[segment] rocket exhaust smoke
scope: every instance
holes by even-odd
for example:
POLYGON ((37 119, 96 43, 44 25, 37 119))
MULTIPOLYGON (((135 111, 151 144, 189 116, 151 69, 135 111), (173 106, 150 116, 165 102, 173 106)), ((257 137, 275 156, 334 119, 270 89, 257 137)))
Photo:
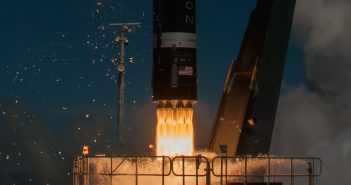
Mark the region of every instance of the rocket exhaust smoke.
POLYGON ((297 3, 293 29, 302 48, 304 53, 304 57, 305 72, 307 84, 300 84, 295 86, 287 85, 279 103, 277 121, 277 125, 274 132, 272 149, 276 154, 285 155, 313 155, 321 157, 324 163, 323 168, 323 173, 316 183, 321 185, 334 184, 348 184, 351 180, 351 170, 349 161, 351 156, 351 128, 350 124, 351 104, 351 78, 350 74, 351 66, 351 26, 350 22, 351 12, 351 1, 347 0, 298 0, 297 3))

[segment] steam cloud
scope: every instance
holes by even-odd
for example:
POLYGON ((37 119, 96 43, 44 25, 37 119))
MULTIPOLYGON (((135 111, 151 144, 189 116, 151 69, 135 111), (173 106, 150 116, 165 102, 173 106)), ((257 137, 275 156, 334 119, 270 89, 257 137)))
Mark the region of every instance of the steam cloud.
POLYGON ((272 153, 287 155, 304 155, 321 157, 324 163, 322 176, 318 178, 316 183, 321 185, 334 184, 348 184, 351 180, 351 137, 351 127, 350 123, 351 107, 351 33, 351 1, 347 0, 298 0, 295 15, 293 28, 295 36, 302 45, 305 55, 305 65, 306 69, 307 85, 301 85, 296 87, 286 86, 278 106, 276 125, 273 136, 272 153))

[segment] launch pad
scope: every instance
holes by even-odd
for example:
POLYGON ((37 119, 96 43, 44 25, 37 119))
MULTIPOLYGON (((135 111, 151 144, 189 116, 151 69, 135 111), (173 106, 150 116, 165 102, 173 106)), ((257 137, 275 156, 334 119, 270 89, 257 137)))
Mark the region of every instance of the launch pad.
MULTIPOLYGON (((315 177, 320 176, 322 172, 322 162, 320 158, 282 157, 271 156, 269 151, 270 147, 285 60, 296 0, 258 0, 256 7, 252 12, 239 54, 230 67, 216 117, 213 125, 209 143, 207 149, 212 153, 206 152, 196 155, 194 151, 193 107, 197 100, 197 46, 195 0, 179 0, 175 1, 153 0, 153 64, 152 79, 153 101, 157 106, 156 115, 157 119, 156 128, 156 156, 90 156, 83 151, 83 155, 75 158, 73 166, 73 185, 93 185, 97 184, 114 185, 120 184, 127 185, 234 185, 287 185, 304 184, 313 185, 315 177)), ((123 113, 119 117, 123 122, 123 113)), ((124 63, 122 56, 120 60, 124 63)))
POLYGON ((265 184, 272 185, 291 184, 289 185, 300 184, 314 185, 314 178, 319 176, 322 172, 322 161, 318 158, 300 158, 264 156, 258 157, 233 157, 223 156, 207 157, 200 155, 196 156, 177 156, 172 158, 167 156, 86 156, 76 157, 74 161, 73 172, 73 185, 85 185, 94 184, 115 185, 119 184, 128 185, 173 185, 177 184, 182 185, 210 185, 214 184, 227 185, 261 185, 265 184))

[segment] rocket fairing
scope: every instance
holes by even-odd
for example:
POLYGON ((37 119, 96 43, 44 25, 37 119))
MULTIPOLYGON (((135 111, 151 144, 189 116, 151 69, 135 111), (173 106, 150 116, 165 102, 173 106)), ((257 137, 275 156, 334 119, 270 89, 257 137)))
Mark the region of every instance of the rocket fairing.
POLYGON ((196 54, 196 33, 195 10, 195 0, 154 0, 153 31, 154 36, 153 45, 153 74, 152 78, 153 96, 153 101, 157 102, 166 100, 185 100, 196 101, 197 97, 197 77, 196 54))

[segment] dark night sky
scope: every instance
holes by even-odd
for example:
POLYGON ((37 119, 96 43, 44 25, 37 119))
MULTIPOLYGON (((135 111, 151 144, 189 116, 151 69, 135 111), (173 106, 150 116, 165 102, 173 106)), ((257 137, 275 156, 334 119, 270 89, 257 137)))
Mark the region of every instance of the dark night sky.
MULTIPOLYGON (((115 36, 114 30, 107 25, 112 22, 142 22, 142 28, 127 35, 130 43, 127 49, 127 58, 134 58, 127 63, 126 79, 127 127, 129 132, 126 137, 133 145, 129 153, 145 152, 144 143, 153 141, 154 120, 151 99, 152 0, 87 0, 83 1, 61 0, 32 1, 18 0, 2 1, 0 8, 0 169, 0 181, 7 185, 11 182, 18 184, 41 184, 49 182, 56 184, 70 183, 71 162, 74 155, 79 154, 82 144, 89 144, 98 152, 113 153, 114 148, 113 143, 117 104, 116 69, 115 65, 118 49, 112 42, 115 36), (42 165, 49 166, 50 170, 38 169, 28 170, 42 165), (133 137, 141 134, 143 139, 133 137)), ((205 120, 204 126, 198 126, 199 130, 206 129, 205 134, 198 134, 198 146, 203 146, 214 115, 231 59, 237 56, 250 12, 255 6, 256 0, 234 1, 221 0, 215 1, 197 0, 198 63, 199 82, 198 89, 199 95, 198 112, 205 111, 207 116, 197 120, 205 120)), ((305 83, 304 55, 302 47, 291 42, 289 49, 284 76, 284 84, 297 85, 305 83)))

